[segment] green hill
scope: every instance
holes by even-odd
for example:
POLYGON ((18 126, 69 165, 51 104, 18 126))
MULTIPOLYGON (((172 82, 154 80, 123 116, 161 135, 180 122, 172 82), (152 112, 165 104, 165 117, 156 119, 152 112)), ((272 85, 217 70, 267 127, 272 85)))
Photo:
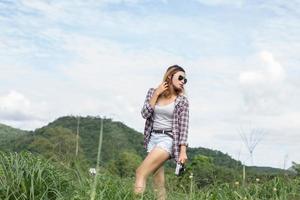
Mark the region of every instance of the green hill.
POLYGON ((279 173, 281 173, 294 174, 288 170, 286 170, 275 168, 269 167, 253 166, 249 166, 248 168, 247 166, 248 172, 250 172, 258 174, 264 174, 268 173, 270 175, 275 175, 279 173))
POLYGON ((236 168, 242 166, 241 162, 239 161, 234 160, 232 157, 227 154, 222 153, 221 151, 198 147, 199 148, 189 148, 188 152, 189 150, 190 157, 193 157, 197 155, 204 155, 213 159, 213 163, 218 166, 224 166, 230 168, 236 168))
MULTIPOLYGON (((76 147, 76 138, 78 118, 73 116, 67 116, 59 118, 45 126, 32 132, 23 131, 2 125, 0 127, 1 141, 3 145, 1 150, 18 151, 27 150, 36 153, 45 155, 47 157, 62 161, 66 161, 71 162, 75 155, 76 147)), ((103 119, 103 141, 101 155, 101 159, 102 165, 107 166, 111 163, 121 159, 126 154, 128 159, 134 156, 136 161, 146 156, 146 152, 143 147, 143 134, 131 128, 120 122, 109 119, 103 119)), ((101 118, 89 116, 87 117, 80 117, 79 124, 79 156, 92 166, 96 165, 100 127, 100 122, 101 118)), ((227 154, 225 154, 220 151, 203 148, 192 148, 188 147, 188 155, 190 162, 194 158, 200 155, 211 158, 213 165, 229 169, 236 169, 240 170, 242 165, 240 161, 236 161, 227 154)), ((265 173, 279 173, 281 170, 270 168, 251 167, 251 171, 265 173)), ((174 163, 168 162, 166 167, 170 166, 174 163)))
MULTIPOLYGON (((133 152, 142 156, 146 155, 142 145, 143 139, 143 135, 133 129, 128 127, 120 122, 112 121, 112 119, 103 119, 103 141, 101 155, 103 163, 112 159, 116 159, 121 152, 128 151, 133 152)), ((100 127, 100 118, 94 117, 81 117, 80 120, 79 127, 80 145, 83 151, 84 155, 91 164, 95 164, 96 162, 97 152, 99 139, 100 127)), ((75 135, 77 132, 77 126, 78 118, 70 116, 65 116, 67 117, 62 117, 47 125, 47 127, 62 127, 71 130, 75 135)))
MULTIPOLYGON (((136 131, 120 122, 114 121, 110 119, 104 119, 103 129, 103 133, 102 160, 104 162, 117 158, 120 153, 124 151, 128 151, 136 153, 142 157, 147 154, 143 148, 143 137, 142 133, 136 131)), ((79 127, 80 143, 86 158, 92 163, 96 162, 95 158, 96 158, 98 143, 99 139, 100 123, 100 118, 94 117, 81 117, 80 120, 79 127)), ((219 151, 214 151, 209 149, 203 148, 188 148, 188 152, 190 159, 197 155, 201 154, 213 158, 214 164, 227 167, 240 166, 241 163, 231 158, 230 156, 219 151)), ((62 127, 71 130, 75 135, 77 131, 77 117, 67 116, 59 118, 45 127, 62 127)))
POLYGON ((11 127, 0 123, 0 150, 8 150, 8 151, 13 149, 14 148, 13 142, 18 140, 19 138, 24 136, 28 134, 30 132, 14 128, 11 127))

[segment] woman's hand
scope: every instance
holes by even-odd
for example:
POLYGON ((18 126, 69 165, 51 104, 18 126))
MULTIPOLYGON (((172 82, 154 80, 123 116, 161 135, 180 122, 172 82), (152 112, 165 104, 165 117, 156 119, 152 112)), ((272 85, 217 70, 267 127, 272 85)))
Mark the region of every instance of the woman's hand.
POLYGON ((183 164, 185 164, 188 158, 187 159, 187 155, 185 151, 180 151, 179 157, 178 161, 183 164))
POLYGON ((157 95, 158 96, 164 92, 164 91, 168 89, 168 84, 166 81, 162 83, 155 89, 155 92, 157 95))

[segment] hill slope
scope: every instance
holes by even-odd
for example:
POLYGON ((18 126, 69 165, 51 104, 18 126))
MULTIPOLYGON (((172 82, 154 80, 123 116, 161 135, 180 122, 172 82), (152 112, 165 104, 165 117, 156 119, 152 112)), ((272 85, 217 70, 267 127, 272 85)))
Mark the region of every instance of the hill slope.
POLYGON ((18 129, 2 124, 0 124, 0 150, 9 150, 13 148, 15 148, 11 146, 13 142, 11 141, 15 141, 27 134, 30 132, 18 129))
MULTIPOLYGON (((23 131, 2 125, 0 130, 0 134, 4 136, 1 141, 6 144, 2 147, 6 149, 4 150, 15 151, 28 150, 32 152, 40 153, 46 155, 64 153, 63 157, 67 157, 70 158, 75 155, 76 143, 76 137, 78 118, 71 116, 65 116, 59 118, 45 126, 32 132, 23 131)), ((103 141, 101 155, 101 160, 103 164, 107 164, 110 161, 117 160, 122 153, 129 152, 139 155, 141 158, 145 156, 146 152, 143 147, 143 134, 133 129, 118 121, 112 121, 112 119, 103 119, 103 141)), ((98 146, 100 127, 100 122, 101 118, 88 116, 90 117, 80 117, 79 124, 79 134, 80 138, 79 143, 79 150, 83 157, 87 160, 90 165, 94 165, 96 161, 98 146)), ((201 155, 213 158, 213 162, 216 166, 220 166, 235 169, 241 168, 241 162, 235 160, 228 155, 219 151, 198 147, 200 148, 188 148, 188 152, 189 160, 192 160, 194 156, 201 155)), ((276 172, 280 172, 280 170, 272 168, 265 168, 253 167, 252 170, 266 173, 269 171, 273 173, 276 172)), ((171 166, 169 162, 167 166, 171 166)))

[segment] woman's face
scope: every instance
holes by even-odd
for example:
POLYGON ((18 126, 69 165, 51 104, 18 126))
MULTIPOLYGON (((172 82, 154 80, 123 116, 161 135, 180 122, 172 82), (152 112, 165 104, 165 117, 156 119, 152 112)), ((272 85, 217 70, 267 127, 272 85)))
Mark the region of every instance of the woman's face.
POLYGON ((175 73, 172 78, 172 83, 174 87, 175 90, 182 90, 184 89, 185 79, 186 81, 185 74, 185 73, 181 71, 179 71, 175 73))

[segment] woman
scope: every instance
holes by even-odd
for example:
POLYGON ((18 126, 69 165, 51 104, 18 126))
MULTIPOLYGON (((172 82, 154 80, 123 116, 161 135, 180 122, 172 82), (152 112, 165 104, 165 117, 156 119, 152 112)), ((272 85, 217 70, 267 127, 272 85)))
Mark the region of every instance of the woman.
POLYGON ((141 112, 144 119, 146 118, 144 134, 144 146, 147 150, 148 154, 140 166, 136 169, 135 194, 141 194, 145 191, 147 177, 153 172, 154 189, 158 192, 159 199, 166 199, 166 194, 164 184, 164 170, 163 166, 164 162, 173 157, 177 163, 184 164, 187 160, 187 154, 186 154, 188 130, 189 116, 189 104, 188 100, 184 95, 184 86, 188 80, 185 77, 185 70, 181 67, 177 65, 173 65, 168 68, 164 76, 163 81, 156 89, 150 88, 147 94, 145 102, 141 112))

